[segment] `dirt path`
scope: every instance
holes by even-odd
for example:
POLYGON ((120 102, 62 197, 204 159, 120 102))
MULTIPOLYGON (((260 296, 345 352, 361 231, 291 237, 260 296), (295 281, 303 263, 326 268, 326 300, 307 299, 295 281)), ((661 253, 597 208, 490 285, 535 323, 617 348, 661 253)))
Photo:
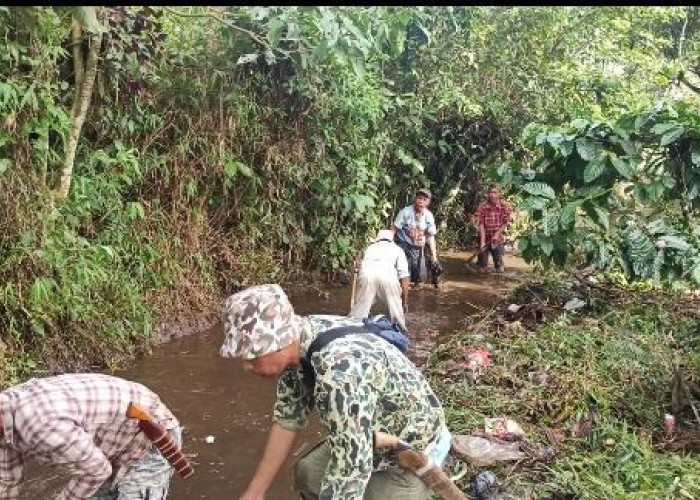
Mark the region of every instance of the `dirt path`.
MULTIPOLYGON (((153 355, 139 361, 132 367, 115 375, 143 383, 158 393, 186 427, 184 446, 196 469, 195 475, 187 480, 173 479, 170 499, 178 500, 205 499, 218 500, 238 498, 252 475, 263 450, 275 394, 275 381, 263 380, 243 371, 238 362, 221 358, 218 353, 223 337, 220 324, 202 333, 177 339, 156 349, 153 355), (206 436, 214 436, 214 444, 205 443, 206 436)), ((438 338, 460 328, 461 321, 467 316, 488 307, 519 280, 526 267, 519 259, 508 257, 506 261, 508 272, 503 275, 483 274, 464 268, 468 253, 444 253, 442 257, 446 280, 438 291, 430 286, 411 293, 407 323, 413 342, 411 357, 420 365, 438 338)), ((350 285, 303 290, 287 287, 296 311, 301 314, 319 313, 344 314, 349 310, 350 285)), ((44 497, 62 481, 53 471, 41 469, 27 476, 32 485, 32 498, 44 497)), ((290 460, 279 479, 266 498, 270 500, 286 500, 291 498, 289 478, 290 460)), ((300 436, 295 446, 295 452, 305 449, 321 436, 319 425, 314 421, 300 436)))

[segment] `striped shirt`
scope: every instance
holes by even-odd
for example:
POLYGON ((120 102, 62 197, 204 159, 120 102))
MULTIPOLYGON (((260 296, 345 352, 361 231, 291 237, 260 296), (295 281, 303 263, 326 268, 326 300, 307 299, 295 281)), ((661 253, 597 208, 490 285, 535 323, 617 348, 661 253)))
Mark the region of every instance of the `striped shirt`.
POLYGON ((495 205, 488 202, 484 202, 479 205, 477 211, 477 220, 479 226, 483 225, 484 229, 486 242, 490 243, 492 238, 498 230, 510 221, 511 210, 509 205, 505 201, 501 201, 495 205))
POLYGON ((69 374, 30 380, 0 393, 0 417, 2 421, 3 436, 0 440, 0 499, 18 500, 23 474, 23 465, 26 460, 35 458, 44 463, 61 467, 72 477, 56 498, 60 500, 87 498, 97 491, 102 484, 112 476, 117 483, 131 464, 143 457, 151 446, 151 441, 139 430, 138 421, 125 417, 129 401, 148 411, 155 420, 168 430, 179 426, 178 421, 154 393, 141 384, 102 374, 69 374))

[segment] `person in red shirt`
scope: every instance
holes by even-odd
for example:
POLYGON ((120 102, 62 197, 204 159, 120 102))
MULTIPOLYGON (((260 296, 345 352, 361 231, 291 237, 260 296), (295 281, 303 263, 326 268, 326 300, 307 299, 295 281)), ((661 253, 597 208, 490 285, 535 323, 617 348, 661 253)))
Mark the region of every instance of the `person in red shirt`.
POLYGON ((509 205, 501 199, 501 195, 499 187, 495 184, 490 184, 489 188, 487 201, 480 204, 476 213, 476 222, 479 234, 479 253, 477 266, 484 269, 488 266, 488 254, 490 253, 494 262, 494 266, 499 273, 504 271, 503 257, 504 253, 504 242, 503 233, 510 220, 511 209, 509 205))

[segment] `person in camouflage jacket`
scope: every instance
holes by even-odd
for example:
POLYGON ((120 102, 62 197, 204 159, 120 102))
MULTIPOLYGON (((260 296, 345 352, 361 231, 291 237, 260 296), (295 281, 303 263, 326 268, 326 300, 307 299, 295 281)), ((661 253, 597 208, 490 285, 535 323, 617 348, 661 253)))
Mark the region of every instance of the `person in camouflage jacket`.
POLYGON ((338 338, 314 354, 310 361, 316 374, 315 387, 305 385, 300 362, 314 339, 324 330, 347 325, 363 325, 361 320, 340 316, 313 315, 306 317, 296 315, 286 295, 279 285, 259 285, 227 298, 223 313, 225 340, 221 350, 221 356, 243 358, 244 368, 262 376, 279 377, 272 427, 262 460, 242 499, 262 499, 290 451, 297 431, 306 425, 310 413, 315 406, 328 435, 325 441, 299 460, 293 471, 295 490, 305 498, 344 500, 370 498, 428 499, 430 493, 417 476, 398 467, 391 451, 373 450, 373 432, 378 431, 390 433, 426 452, 438 463, 444 460, 450 441, 442 406, 420 371, 393 345, 369 333, 353 334, 338 338))

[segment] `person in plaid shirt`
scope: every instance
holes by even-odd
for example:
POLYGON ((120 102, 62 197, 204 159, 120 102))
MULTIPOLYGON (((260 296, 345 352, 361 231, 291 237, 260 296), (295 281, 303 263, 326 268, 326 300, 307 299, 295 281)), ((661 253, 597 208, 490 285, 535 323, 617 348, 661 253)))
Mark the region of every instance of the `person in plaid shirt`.
POLYGON ((0 393, 0 498, 7 500, 19 500, 24 461, 35 458, 46 464, 59 467, 69 473, 70 479, 55 498, 61 500, 87 499, 165 499, 173 469, 138 427, 138 421, 126 417, 126 410, 130 402, 148 411, 154 420, 167 429, 177 444, 181 442, 179 422, 161 401, 157 395, 141 384, 102 374, 67 374, 45 378, 35 378, 0 393))
POLYGON ((503 260, 504 250, 504 245, 503 232, 510 220, 511 209, 507 203, 501 199, 499 187, 495 184, 490 184, 489 188, 487 201, 479 205, 476 215, 476 221, 479 233, 479 247, 478 266, 485 269, 488 264, 488 254, 491 253, 494 262, 494 266, 498 272, 503 272, 504 268, 503 260))

